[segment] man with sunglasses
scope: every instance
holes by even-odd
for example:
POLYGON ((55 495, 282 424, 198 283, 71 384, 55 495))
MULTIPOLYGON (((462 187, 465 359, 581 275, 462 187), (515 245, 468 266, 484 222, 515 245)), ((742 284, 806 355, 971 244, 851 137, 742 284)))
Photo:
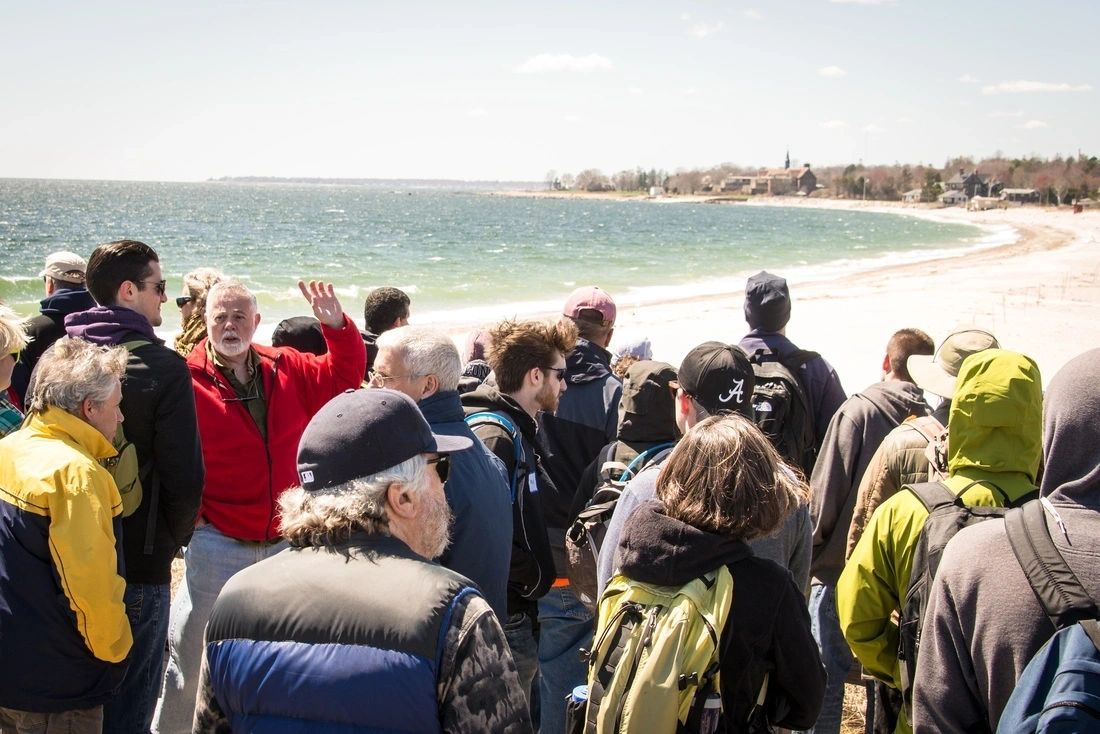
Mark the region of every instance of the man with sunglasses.
MULTIPOLYGON (((542 496, 555 490, 542 462, 544 450, 538 422, 540 415, 555 411, 566 388, 566 357, 576 345, 577 329, 569 320, 552 322, 532 321, 505 321, 492 328, 489 363, 493 370, 491 380, 460 398, 475 434, 505 465, 513 498, 513 537, 507 599, 508 618, 503 628, 519 672, 521 687, 529 696, 538 671, 538 600, 548 592, 556 577, 543 513, 542 496)), ((564 701, 550 701, 543 705, 564 706, 564 701)))
POLYGON ((299 485, 280 495, 281 533, 291 547, 235 575, 220 593, 208 623, 194 727, 196 733, 234 730, 363 731, 531 732, 531 726, 513 662, 495 615, 472 581, 431 561, 447 548, 450 513, 444 493, 450 459, 475 447, 471 438, 434 433, 410 397, 393 389, 353 390, 335 397, 314 416, 301 437, 296 466, 299 485))
POLYGON ((440 564, 474 580, 502 622, 507 619, 507 587, 513 523, 509 488, 503 464, 484 447, 464 420, 458 390, 462 367, 456 344, 444 333, 427 327, 403 326, 383 332, 378 338, 376 358, 369 375, 371 387, 398 390, 413 399, 436 434, 467 437, 474 442, 474 448, 451 455, 453 472, 444 490, 454 518, 450 545, 440 557, 440 564))
POLYGON ((161 734, 190 732, 202 649, 203 630, 221 586, 234 574, 286 547, 279 531, 277 504, 280 494, 298 483, 294 460, 300 438, 311 418, 333 397, 360 385, 365 369, 365 349, 354 323, 344 312, 331 284, 312 281, 298 285, 321 325, 328 352, 321 357, 286 348, 269 348, 252 342, 261 318, 254 294, 238 280, 224 279, 212 286, 207 295, 206 314, 207 336, 194 347, 186 361, 191 374, 207 472, 198 525, 184 553, 186 576, 172 604, 169 658, 154 727, 161 734))
POLYGON ((125 439, 136 447, 143 490, 142 500, 134 512, 122 520, 127 613, 134 638, 128 671, 116 694, 104 707, 104 730, 115 732, 148 732, 159 688, 167 635, 172 560, 192 536, 205 476, 190 377, 183 359, 159 339, 152 328, 161 324, 161 305, 166 302, 165 285, 157 252, 136 240, 121 240, 101 245, 91 253, 86 272, 87 287, 99 306, 65 317, 66 332, 96 344, 127 347, 128 355, 121 402, 125 439))

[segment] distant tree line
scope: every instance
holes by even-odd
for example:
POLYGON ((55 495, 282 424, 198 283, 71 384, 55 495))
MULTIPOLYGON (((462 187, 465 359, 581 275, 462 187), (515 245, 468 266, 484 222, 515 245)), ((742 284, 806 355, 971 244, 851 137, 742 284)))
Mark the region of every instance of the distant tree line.
MULTIPOLYGON (((898 201, 908 192, 918 190, 922 201, 934 201, 945 189, 943 184, 961 171, 968 174, 974 171, 991 178, 990 183, 998 190, 1005 188, 1037 189, 1044 204, 1068 204, 1083 198, 1100 199, 1100 159, 1090 155, 1010 158, 998 153, 992 157, 981 159, 958 157, 947 160, 943 167, 926 164, 865 165, 861 163, 814 168, 820 195, 841 198, 898 201)), ((608 176, 597 169, 586 169, 576 174, 548 172, 545 180, 549 188, 594 191, 648 192, 651 187, 660 187, 672 194, 720 193, 724 180, 731 176, 757 176, 760 168, 724 163, 707 169, 679 169, 670 174, 662 170, 637 168, 608 176)))

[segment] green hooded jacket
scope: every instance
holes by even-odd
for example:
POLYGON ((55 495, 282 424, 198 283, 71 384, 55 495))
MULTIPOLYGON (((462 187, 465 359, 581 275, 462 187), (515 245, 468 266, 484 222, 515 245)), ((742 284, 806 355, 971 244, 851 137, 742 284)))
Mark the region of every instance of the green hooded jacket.
MULTIPOLYGON (((1042 395, 1040 374, 1036 362, 1021 354, 992 348, 969 356, 961 365, 949 419, 947 488, 957 494, 963 491, 967 505, 1001 505, 1000 497, 982 484, 965 489, 978 479, 994 484, 1013 502, 1034 489, 1041 455, 1042 395)), ((877 508, 839 578, 835 595, 841 628, 852 650, 866 672, 896 688, 900 688, 897 615, 908 586, 915 549, 928 514, 917 496, 902 490, 877 508)), ((901 716, 896 732, 910 732, 909 723, 901 716)))

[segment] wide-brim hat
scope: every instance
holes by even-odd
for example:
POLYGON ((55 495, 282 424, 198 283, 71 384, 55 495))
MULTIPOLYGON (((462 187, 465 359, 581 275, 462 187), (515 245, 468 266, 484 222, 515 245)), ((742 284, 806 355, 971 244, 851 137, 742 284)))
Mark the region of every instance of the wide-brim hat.
POLYGON ((1000 348, 997 339, 989 332, 979 329, 961 329, 953 332, 945 338, 934 355, 910 355, 907 360, 907 368, 915 383, 924 390, 949 399, 953 397, 959 371, 963 361, 972 354, 993 348, 1000 348))

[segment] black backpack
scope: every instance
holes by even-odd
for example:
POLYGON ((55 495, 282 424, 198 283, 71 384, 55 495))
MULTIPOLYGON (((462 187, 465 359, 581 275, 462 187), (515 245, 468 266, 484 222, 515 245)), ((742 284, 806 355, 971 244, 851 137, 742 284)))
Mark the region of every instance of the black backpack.
POLYGON ((800 367, 820 356, 816 352, 800 350, 781 358, 777 353, 761 348, 749 356, 756 379, 752 401, 753 419, 787 463, 801 470, 806 477, 810 477, 816 458, 817 438, 808 399, 799 375, 800 367))
POLYGON ((903 487, 917 497, 929 513, 915 548, 910 576, 899 617, 898 655, 903 699, 907 708, 911 705, 912 688, 920 642, 922 621, 932 584, 946 544, 963 528, 991 519, 1003 518, 1010 508, 1019 506, 1037 497, 1037 489, 1028 493, 1012 503, 1001 489, 991 482, 979 480, 972 482, 956 495, 941 482, 930 482, 907 485, 903 487), (1002 506, 969 506, 963 500, 963 495, 977 484, 985 485, 999 496, 1002 506))
POLYGON ((577 598, 592 612, 596 611, 597 601, 597 572, 600 554, 609 523, 627 482, 646 467, 664 457, 672 446, 671 442, 652 447, 641 453, 628 465, 613 461, 617 442, 613 442, 600 455, 599 484, 584 509, 580 511, 566 534, 565 547, 570 583, 577 598))

